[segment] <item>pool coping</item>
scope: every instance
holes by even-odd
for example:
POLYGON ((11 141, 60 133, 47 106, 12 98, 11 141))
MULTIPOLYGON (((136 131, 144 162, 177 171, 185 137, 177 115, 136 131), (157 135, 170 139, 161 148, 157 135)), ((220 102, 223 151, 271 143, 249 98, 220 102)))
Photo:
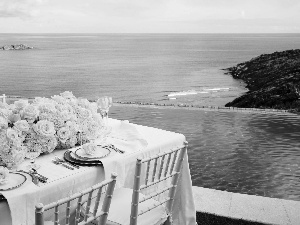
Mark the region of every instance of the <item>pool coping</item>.
POLYGON ((289 110, 272 109, 262 108, 246 108, 218 106, 211 106, 191 105, 187 104, 157 103, 138 102, 128 101, 130 102, 115 101, 114 106, 138 107, 143 108, 149 108, 170 109, 179 109, 192 110, 209 111, 230 112, 246 113, 259 114, 264 114, 293 115, 298 115, 297 113, 293 113, 288 111, 289 110))
POLYGON ((198 212, 205 213, 222 217, 254 222, 265 224, 284 225, 300 225, 300 202, 296 201, 273 198, 235 193, 200 187, 192 186, 196 210, 198 212))

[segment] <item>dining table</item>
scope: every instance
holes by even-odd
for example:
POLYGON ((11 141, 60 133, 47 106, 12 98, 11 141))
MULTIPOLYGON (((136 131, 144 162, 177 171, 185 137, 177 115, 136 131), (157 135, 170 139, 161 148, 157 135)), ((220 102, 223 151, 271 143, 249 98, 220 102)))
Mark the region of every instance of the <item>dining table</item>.
MULTIPOLYGON (((53 163, 53 159, 66 157, 66 153, 77 151, 80 146, 72 149, 67 149, 55 150, 50 153, 40 155, 35 161, 41 167, 36 171, 43 176, 48 177, 47 182, 37 182, 30 174, 26 173, 30 160, 26 159, 23 163, 18 166, 15 171, 10 173, 19 174, 24 180, 20 186, 10 190, 2 190, 0 184, 0 225, 33 225, 35 217, 35 205, 38 203, 48 204, 92 186, 106 179, 110 178, 111 173, 117 173, 117 177, 116 188, 125 187, 132 188, 136 162, 137 157, 150 157, 173 149, 182 146, 186 139, 183 134, 177 133, 156 128, 131 123, 126 121, 108 118, 107 125, 111 130, 105 139, 105 143, 112 144, 115 148, 110 149, 107 155, 100 160, 98 164, 88 165, 79 165, 79 167, 71 169, 61 164, 57 164, 53 163)), ((178 184, 172 209, 172 217, 174 225, 196 225, 196 213, 192 190, 192 184, 188 161, 188 150, 184 158, 180 179, 178 184)))

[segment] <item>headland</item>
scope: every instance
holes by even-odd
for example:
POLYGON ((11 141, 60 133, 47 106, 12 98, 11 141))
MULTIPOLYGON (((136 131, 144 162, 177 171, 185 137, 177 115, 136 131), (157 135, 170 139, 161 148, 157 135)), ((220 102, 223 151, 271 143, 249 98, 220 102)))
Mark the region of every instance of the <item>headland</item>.
POLYGON ((32 49, 34 48, 24 44, 17 44, 15 45, 7 45, 0 47, 0 50, 23 50, 32 49))
POLYGON ((300 49, 290 50, 279 52, 275 52, 271 54, 264 54, 247 61, 226 69, 226 74, 230 74, 234 78, 243 80, 246 84, 246 86, 250 90, 243 95, 228 103, 224 106, 229 107, 256 108, 276 109, 287 110, 291 112, 300 112, 300 49))

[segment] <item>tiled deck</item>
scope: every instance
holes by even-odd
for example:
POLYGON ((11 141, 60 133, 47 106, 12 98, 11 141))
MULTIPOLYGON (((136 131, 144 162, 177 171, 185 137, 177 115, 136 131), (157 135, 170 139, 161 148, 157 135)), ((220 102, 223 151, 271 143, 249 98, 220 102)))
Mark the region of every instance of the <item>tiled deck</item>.
POLYGON ((196 209, 197 212, 202 212, 228 218, 239 219, 267 224, 286 225, 300 225, 300 202, 280 199, 234 193, 193 186, 193 191, 196 209))

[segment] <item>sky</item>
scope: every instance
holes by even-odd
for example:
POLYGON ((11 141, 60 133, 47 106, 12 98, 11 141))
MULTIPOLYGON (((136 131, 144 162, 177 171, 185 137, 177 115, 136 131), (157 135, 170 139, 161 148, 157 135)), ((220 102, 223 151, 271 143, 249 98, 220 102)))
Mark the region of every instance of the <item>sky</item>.
POLYGON ((0 0, 0 33, 300 33, 300 0, 0 0))

